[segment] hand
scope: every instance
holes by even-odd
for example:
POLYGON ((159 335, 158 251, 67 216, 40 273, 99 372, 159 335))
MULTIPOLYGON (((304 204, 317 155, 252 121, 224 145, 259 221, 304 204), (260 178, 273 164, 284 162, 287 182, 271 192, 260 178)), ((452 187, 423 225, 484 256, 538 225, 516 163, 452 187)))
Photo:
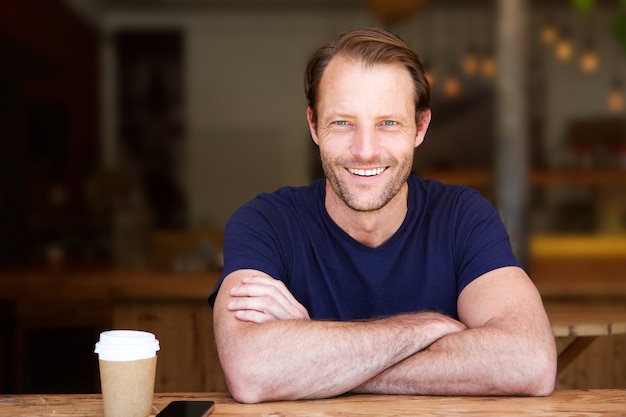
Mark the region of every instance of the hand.
POLYGON ((421 320, 427 321, 431 321, 433 325, 432 329, 429 333, 429 337, 433 337, 432 343, 439 339, 448 335, 464 331, 469 328, 463 323, 448 316, 439 313, 429 312, 424 312, 422 313, 417 313, 420 317, 421 320))
POLYGON ((263 323, 280 320, 309 320, 308 311, 295 298, 286 287, 282 281, 261 275, 251 275, 243 278, 241 284, 230 289, 231 300, 227 304, 228 309, 235 312, 235 316, 240 320, 258 323, 263 323))

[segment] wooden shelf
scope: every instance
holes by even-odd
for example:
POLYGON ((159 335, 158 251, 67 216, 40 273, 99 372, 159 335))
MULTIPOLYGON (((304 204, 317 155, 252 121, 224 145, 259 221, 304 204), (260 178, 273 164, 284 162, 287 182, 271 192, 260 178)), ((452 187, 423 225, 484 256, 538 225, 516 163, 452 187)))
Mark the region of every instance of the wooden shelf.
POLYGON ((145 271, 105 271, 101 272, 93 271, 86 272, 76 271, 43 271, 5 272, 0 272, 0 299, 29 300, 102 300, 113 302, 124 300, 175 300, 184 301, 197 300, 205 302, 221 274, 219 270, 193 273, 164 273, 145 271))
MULTIPOLYGON (((626 170, 537 170, 532 171, 530 180, 532 185, 540 186, 559 185, 573 185, 604 186, 611 185, 626 186, 626 170)), ((487 187, 492 185, 493 181, 493 173, 488 170, 477 170, 428 171, 420 174, 423 178, 431 178, 447 184, 460 184, 467 185, 471 187, 487 187)))
POLYGON ((429 171, 419 174, 422 178, 429 179, 434 179, 445 184, 460 184, 472 187, 481 187, 490 186, 492 181, 492 175, 490 171, 486 170, 446 170, 444 171, 429 171))
POLYGON ((580 234, 562 235, 548 235, 538 234, 530 237, 529 242, 530 253, 532 258, 571 258, 575 259, 584 258, 590 258, 598 260, 608 258, 622 258, 626 261, 626 236, 620 234, 608 235, 596 234, 598 235, 584 235, 580 234))
POLYGON ((532 183, 535 185, 622 185, 626 186, 626 170, 568 170, 563 171, 534 171, 532 174, 532 183))
POLYGON ((534 235, 529 239, 530 259, 530 275, 544 298, 611 299, 624 299, 626 295, 626 277, 624 273, 626 269, 626 235, 534 235))

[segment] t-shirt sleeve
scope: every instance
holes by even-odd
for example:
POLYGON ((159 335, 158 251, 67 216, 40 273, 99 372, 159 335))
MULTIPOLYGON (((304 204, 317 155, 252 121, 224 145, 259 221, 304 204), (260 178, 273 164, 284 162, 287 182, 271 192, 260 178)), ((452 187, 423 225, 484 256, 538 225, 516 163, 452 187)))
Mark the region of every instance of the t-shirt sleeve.
POLYGON ((459 195, 458 203, 455 212, 456 220, 451 223, 455 225, 453 230, 457 273, 457 281, 458 296, 465 287, 476 278, 490 271, 507 266, 520 266, 512 250, 509 235, 498 213, 490 202, 483 197, 475 190, 468 189, 459 195))
POLYGON ((284 225, 277 211, 273 209, 269 203, 260 196, 236 210, 227 223, 225 230, 223 247, 224 259, 224 268, 219 280, 209 297, 209 304, 213 307, 217 293, 225 277, 235 271, 242 269, 251 269, 261 271, 277 279, 282 279, 284 275, 282 257, 285 252, 281 248, 281 236, 285 237, 284 225))

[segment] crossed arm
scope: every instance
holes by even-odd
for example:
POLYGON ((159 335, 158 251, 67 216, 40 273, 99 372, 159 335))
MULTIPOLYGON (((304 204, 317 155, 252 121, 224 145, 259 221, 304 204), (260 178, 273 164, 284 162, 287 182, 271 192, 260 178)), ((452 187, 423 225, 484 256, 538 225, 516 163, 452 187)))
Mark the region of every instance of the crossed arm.
POLYGON ((432 312, 409 313, 372 321, 344 322, 311 320, 306 310, 280 282, 258 271, 244 270, 233 272, 223 282, 214 305, 214 330, 221 363, 232 395, 239 402, 255 402, 286 399, 330 397, 347 392, 475 395, 482 394, 549 395, 553 390, 556 371, 556 351, 550 326, 537 291, 524 272, 520 268, 508 267, 492 271, 478 278, 464 289, 458 301, 460 321, 432 312))

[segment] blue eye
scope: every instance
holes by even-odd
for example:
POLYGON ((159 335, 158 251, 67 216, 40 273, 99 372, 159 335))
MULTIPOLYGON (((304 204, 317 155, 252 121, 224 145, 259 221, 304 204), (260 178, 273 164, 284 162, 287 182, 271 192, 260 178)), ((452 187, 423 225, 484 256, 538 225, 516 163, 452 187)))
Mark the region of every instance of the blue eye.
POLYGON ((392 120, 387 120, 382 123, 386 126, 395 126, 396 124, 396 122, 392 120))
POLYGON ((335 123, 340 126, 346 126, 348 124, 347 121, 341 120, 340 121, 336 121, 335 123))

